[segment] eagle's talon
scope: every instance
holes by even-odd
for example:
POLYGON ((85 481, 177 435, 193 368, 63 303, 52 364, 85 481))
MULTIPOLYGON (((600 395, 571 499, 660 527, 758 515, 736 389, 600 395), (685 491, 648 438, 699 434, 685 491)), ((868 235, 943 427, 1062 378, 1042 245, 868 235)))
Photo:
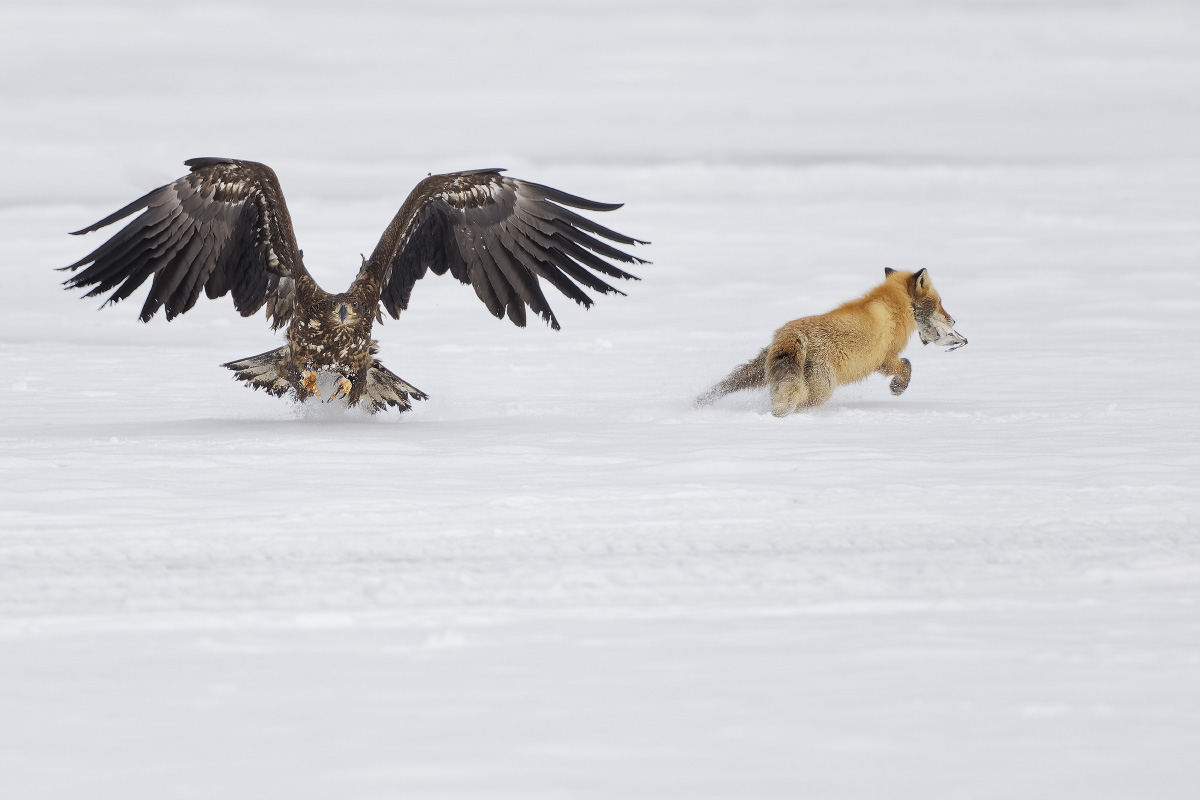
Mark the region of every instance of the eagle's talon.
POLYGON ((317 376, 316 372, 307 370, 302 373, 302 386, 307 393, 320 397, 321 395, 317 382, 317 376))
POLYGON ((351 382, 343 376, 336 381, 335 390, 331 398, 332 399, 339 399, 348 396, 352 388, 351 382))

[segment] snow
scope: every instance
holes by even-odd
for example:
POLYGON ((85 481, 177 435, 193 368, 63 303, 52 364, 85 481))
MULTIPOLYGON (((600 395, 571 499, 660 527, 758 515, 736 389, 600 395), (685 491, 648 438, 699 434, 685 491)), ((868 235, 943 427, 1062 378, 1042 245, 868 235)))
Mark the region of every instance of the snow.
POLYGON ((1200 381, 1194 349, 1200 338, 1200 9, 1191 3, 819 2, 329 4, 301 2, 174 7, 129 0, 97 5, 10 0, 0 8, 0 298, 0 793, 5 797, 871 798, 1194 797, 1200 773, 1200 381), (494 321, 467 288, 435 277, 418 284, 409 313, 377 330, 384 364, 432 396, 403 416, 292 406, 240 386, 218 364, 278 346, 263 318, 239 319, 228 300, 202 303, 177 321, 136 322, 137 301, 103 309, 60 290, 56 272, 103 239, 64 236, 182 173, 185 157, 255 157, 279 172, 308 265, 329 290, 345 287, 410 188, 428 172, 488 167, 625 207, 602 222, 652 243, 639 281, 586 312, 551 296, 564 330, 494 321), (690 400, 764 345, 778 324, 854 297, 882 278, 883 268, 927 269, 970 346, 952 353, 911 343, 912 385, 893 399, 882 376, 838 391, 826 407, 777 421, 762 394, 738 395, 697 411, 690 400))

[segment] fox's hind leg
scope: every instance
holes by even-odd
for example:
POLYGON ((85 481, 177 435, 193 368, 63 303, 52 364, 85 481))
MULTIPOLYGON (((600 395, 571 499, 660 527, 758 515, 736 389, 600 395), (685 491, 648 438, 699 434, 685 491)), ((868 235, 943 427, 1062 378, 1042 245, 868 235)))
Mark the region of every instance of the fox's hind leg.
POLYGON ((889 384, 891 393, 896 396, 901 395, 909 385, 912 370, 910 361, 905 358, 895 358, 890 362, 883 365, 878 371, 885 376, 894 376, 889 384))
POLYGON ((784 333, 777 337, 767 350, 765 370, 767 382, 770 388, 772 414, 778 417, 785 416, 804 406, 810 405, 810 394, 804 368, 807 348, 807 344, 802 334, 794 333, 784 333))
POLYGON ((832 395, 837 385, 836 379, 831 370, 825 365, 812 362, 805 365, 805 379, 808 389, 807 401, 803 404, 807 407, 816 407, 825 403, 832 395))

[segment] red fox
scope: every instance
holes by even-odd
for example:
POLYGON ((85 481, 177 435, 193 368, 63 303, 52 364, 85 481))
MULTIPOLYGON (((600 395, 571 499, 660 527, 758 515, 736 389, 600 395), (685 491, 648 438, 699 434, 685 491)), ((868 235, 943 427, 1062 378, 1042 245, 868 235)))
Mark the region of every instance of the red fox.
POLYGON ((772 413, 778 417, 826 403, 836 386, 863 380, 875 371, 891 377, 890 388, 893 395, 902 395, 911 380, 911 361, 899 357, 915 329, 923 344, 934 343, 952 350, 966 345, 968 340, 954 330, 955 320, 946 312, 925 268, 914 273, 885 269, 885 281, 857 299, 846 303, 825 314, 791 320, 777 331, 771 344, 750 361, 740 366, 695 401, 697 406, 708 405, 723 396, 740 390, 770 386, 772 413))

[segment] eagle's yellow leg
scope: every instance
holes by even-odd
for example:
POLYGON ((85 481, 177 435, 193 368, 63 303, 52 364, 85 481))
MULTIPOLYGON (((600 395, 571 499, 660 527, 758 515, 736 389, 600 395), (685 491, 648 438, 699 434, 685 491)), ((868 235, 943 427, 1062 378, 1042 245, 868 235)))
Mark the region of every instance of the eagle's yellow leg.
POLYGON ((307 393, 320 397, 321 395, 317 383, 317 374, 313 371, 306 370, 302 374, 302 385, 307 393))
POLYGON ((331 399, 338 399, 348 396, 352 388, 351 382, 343 376, 336 381, 335 390, 331 399))

